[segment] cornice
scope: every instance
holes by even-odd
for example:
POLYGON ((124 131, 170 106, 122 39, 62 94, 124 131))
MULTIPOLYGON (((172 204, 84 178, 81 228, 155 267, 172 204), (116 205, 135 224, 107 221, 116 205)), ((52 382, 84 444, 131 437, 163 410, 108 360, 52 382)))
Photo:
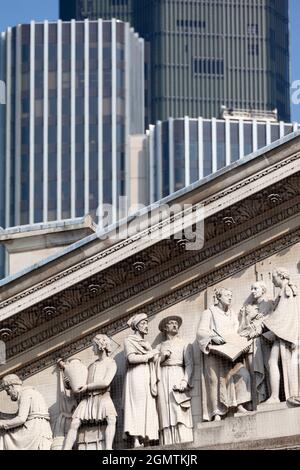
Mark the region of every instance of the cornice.
POLYGON ((206 238, 204 248, 196 252, 185 251, 181 244, 173 240, 167 240, 143 252, 143 256, 139 255, 130 258, 119 263, 105 272, 92 277, 58 295, 52 297, 41 302, 32 308, 25 310, 2 323, 0 327, 9 332, 7 353, 9 357, 17 355, 41 342, 45 341, 60 333, 129 299, 184 272, 237 245, 256 236, 271 227, 299 214, 300 208, 300 176, 296 175, 271 187, 269 193, 265 190, 240 204, 220 212, 217 216, 210 218, 206 226, 206 238), (40 330, 36 336, 35 330, 40 330))
MULTIPOLYGON (((184 216, 188 215, 192 211, 197 211, 205 206, 205 217, 208 217, 232 205, 249 196, 251 192, 255 194, 267 186, 275 183, 279 180, 284 178, 300 170, 299 151, 284 160, 273 165, 233 185, 225 190, 217 192, 214 196, 205 199, 191 209, 184 211, 184 216), (271 175, 274 175, 267 185, 265 178, 271 175), (256 183, 249 192, 246 188, 254 183, 256 183), (235 193, 239 193, 236 198, 231 197, 235 193), (209 205, 215 205, 210 210, 209 205), (221 204, 221 200, 228 199, 221 204), (257 184, 259 180, 261 184, 257 184)), ((15 304, 19 305, 24 299, 36 294, 44 289, 59 283, 60 289, 69 287, 64 282, 71 275, 80 271, 82 276, 74 279, 71 284, 73 285, 82 280, 84 276, 90 277, 91 272, 91 266, 98 263, 98 267, 94 267, 95 271, 102 269, 101 265, 105 259, 114 254, 142 239, 150 233, 161 231, 176 221, 183 219, 183 212, 180 212, 169 219, 167 219, 155 225, 149 229, 141 232, 118 243, 109 248, 105 249, 96 255, 89 258, 84 261, 73 266, 21 293, 6 300, 0 304, 0 322, 5 308, 9 306, 15 304), (87 267, 88 271, 82 272, 87 267)))
MULTIPOLYGON (((143 307, 142 311, 147 313, 149 317, 153 316, 166 309, 180 302, 205 291, 208 287, 212 286, 265 259, 295 244, 300 242, 300 228, 283 236, 265 246, 252 251, 244 256, 240 257, 232 262, 224 264, 221 268, 215 269, 188 284, 181 287, 173 292, 159 298, 143 307)), ((127 321, 133 314, 141 312, 138 308, 137 310, 117 320, 102 328, 76 340, 61 348, 57 351, 43 357, 15 370, 23 379, 35 374, 44 369, 55 365, 56 361, 58 357, 69 357, 83 350, 89 346, 95 334, 102 333, 112 336, 127 328, 127 321)), ((70 327, 67 321, 66 328, 70 327)), ((36 339, 38 344, 38 337, 36 339)))

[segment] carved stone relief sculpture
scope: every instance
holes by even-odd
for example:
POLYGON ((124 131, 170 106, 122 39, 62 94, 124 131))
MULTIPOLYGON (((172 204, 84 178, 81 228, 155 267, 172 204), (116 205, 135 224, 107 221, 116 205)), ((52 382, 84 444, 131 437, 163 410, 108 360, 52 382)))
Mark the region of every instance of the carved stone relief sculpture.
POLYGON ((160 444, 165 445, 178 444, 193 441, 193 424, 191 408, 191 398, 189 394, 192 387, 193 363, 193 354, 192 347, 179 337, 179 329, 182 324, 182 318, 178 316, 169 316, 161 321, 159 325, 159 330, 165 335, 165 340, 157 346, 160 353, 157 363, 158 377, 158 405, 160 437, 160 444))
POLYGON ((242 336, 253 341, 247 359, 249 370, 251 374, 252 392, 252 409, 256 409, 257 404, 264 402, 270 395, 269 389, 268 370, 268 366, 271 347, 268 339, 269 335, 265 330, 264 321, 273 310, 273 302, 267 298, 267 287, 264 282, 260 281, 255 283, 251 286, 251 293, 250 297, 240 311, 239 318, 239 328, 238 333, 242 336))
MULTIPOLYGON (((91 426, 91 432, 94 436, 93 443, 96 448, 101 448, 107 450, 112 450, 113 442, 115 436, 117 415, 116 410, 110 395, 110 386, 114 378, 117 371, 117 366, 115 361, 108 356, 111 351, 111 340, 105 335, 97 335, 93 341, 93 350, 99 359, 89 366, 88 371, 80 361, 75 359, 66 363, 60 360, 59 365, 63 370, 69 384, 79 403, 73 414, 69 430, 65 439, 63 449, 66 450, 71 450, 78 439, 78 434, 82 426, 91 426), (98 445, 98 441, 102 441, 102 445, 98 445)), ((88 442, 84 441, 88 449, 88 442)))
POLYGON ((158 441, 159 437, 158 432, 159 427, 156 403, 157 391, 157 377, 155 365, 155 359, 157 359, 159 352, 151 347, 150 343, 145 340, 145 337, 148 333, 148 320, 146 314, 141 313, 134 316, 128 322, 128 326, 133 330, 133 334, 129 335, 125 340, 124 345, 124 352, 126 360, 126 371, 124 385, 124 438, 126 439, 130 436, 133 440, 134 447, 145 445, 150 441, 158 441))
POLYGON ((197 338, 200 349, 203 354, 202 383, 202 399, 203 421, 219 420, 227 415, 229 410, 237 410, 243 413, 247 412, 243 406, 251 401, 251 387, 250 374, 239 357, 248 350, 251 343, 237 334, 239 325, 237 316, 233 313, 230 307, 232 302, 232 292, 224 288, 220 288, 215 290, 215 304, 202 313, 198 327, 197 338))
MULTIPOLYGON (((58 415, 54 422, 53 427, 53 438, 52 450, 62 450, 65 438, 70 428, 71 423, 73 414, 75 410, 78 405, 78 397, 80 396, 74 394, 71 388, 69 380, 64 373, 65 368, 66 364, 62 359, 58 359, 57 364, 59 369, 58 382, 58 395, 57 399, 58 415)), ((78 361, 73 360, 74 364, 78 364, 78 361)))
POLYGON ((300 369, 299 358, 300 310, 299 299, 296 286, 291 281, 289 272, 286 269, 278 268, 273 271, 272 279, 274 286, 280 289, 277 297, 274 303, 274 311, 264 320, 264 324, 272 334, 269 339, 272 341, 272 345, 269 364, 271 395, 266 403, 276 403, 280 401, 280 374, 279 361, 281 358, 285 399, 300 395, 300 369))
POLYGON ((15 375, 9 375, 4 377, 2 383, 7 394, 13 402, 18 402, 18 413, 9 419, 0 420, 0 450, 50 450, 52 442, 52 433, 50 425, 50 419, 47 406, 42 395, 36 389, 29 387, 24 387, 21 379, 15 375))

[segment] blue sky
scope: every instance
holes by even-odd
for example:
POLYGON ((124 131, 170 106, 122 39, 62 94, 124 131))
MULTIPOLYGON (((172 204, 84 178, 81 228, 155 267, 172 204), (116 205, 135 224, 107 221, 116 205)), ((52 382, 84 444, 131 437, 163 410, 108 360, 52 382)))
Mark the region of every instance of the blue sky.
POLYGON ((6 7, 1 9, 0 18, 0 31, 4 31, 7 27, 15 25, 19 23, 27 23, 31 20, 41 21, 47 19, 58 19, 58 0, 1 0, 1 2, 6 7))
MULTIPOLYGON (((3 4, 5 4, 5 10, 1 9, 0 20, 0 31, 4 31, 9 26, 14 26, 15 24, 28 22, 32 20, 40 21, 46 19, 57 19, 58 15, 58 0, 10 0, 6 1, 2 0, 3 4)), ((291 81, 300 80, 300 66, 299 43, 300 19, 300 0, 290 0, 291 15, 291 81)), ((292 120, 300 122, 300 103, 296 105, 292 105, 292 120)))

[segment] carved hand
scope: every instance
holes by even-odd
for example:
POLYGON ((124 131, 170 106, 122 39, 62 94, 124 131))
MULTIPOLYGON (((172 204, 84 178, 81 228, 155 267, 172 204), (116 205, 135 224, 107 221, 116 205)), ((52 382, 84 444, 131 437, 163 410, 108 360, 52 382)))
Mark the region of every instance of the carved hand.
POLYGON ((222 337, 215 335, 217 336, 213 336, 211 339, 211 342, 214 344, 218 345, 222 345, 226 343, 223 338, 220 338, 222 337))
POLYGON ((156 349, 152 350, 151 352, 147 353, 148 361, 153 361, 155 358, 159 353, 156 349))
POLYGON ((0 421, 0 430, 7 430, 8 428, 7 423, 6 425, 5 421, 0 421))
POLYGON ((63 378, 63 382, 65 387, 67 390, 71 390, 71 387, 69 379, 65 376, 63 378))
POLYGON ((78 390, 73 393, 77 394, 81 394, 84 393, 88 390, 87 385, 82 386, 79 390, 78 390))
POLYGON ((188 384, 186 380, 182 380, 179 385, 179 386, 176 385, 172 388, 176 391, 184 392, 188 387, 188 384))
POLYGON ((170 350, 166 350, 162 352, 161 353, 161 360, 162 362, 169 358, 171 356, 172 352, 170 350))

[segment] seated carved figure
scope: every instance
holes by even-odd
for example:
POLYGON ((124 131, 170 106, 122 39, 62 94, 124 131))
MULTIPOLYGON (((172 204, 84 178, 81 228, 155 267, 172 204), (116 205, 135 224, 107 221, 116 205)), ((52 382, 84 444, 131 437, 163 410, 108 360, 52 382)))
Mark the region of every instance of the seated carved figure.
POLYGON ((220 288, 215 290, 216 303, 201 314, 197 334, 198 343, 203 355, 202 386, 202 401, 203 417, 204 421, 219 420, 226 415, 230 409, 236 409, 241 412, 245 413, 245 409, 242 405, 251 401, 251 391, 250 374, 239 359, 234 362, 227 358, 219 355, 215 355, 211 350, 213 345, 221 345, 225 343, 224 337, 231 335, 237 335, 238 327, 238 320, 230 308, 232 300, 232 292, 224 288, 220 288))
MULTIPOLYGON (((71 450, 75 444, 80 426, 84 424, 91 424, 100 427, 105 423, 107 424, 105 432, 105 450, 112 450, 113 441, 115 436, 117 412, 110 396, 110 386, 117 371, 117 366, 115 361, 108 356, 111 350, 110 339, 105 335, 97 335, 93 341, 93 352, 98 355, 98 360, 93 363, 89 368, 88 372, 87 383, 78 390, 74 391, 79 397, 79 403, 73 414, 70 427, 64 443, 63 450, 71 450)), ((65 368, 64 363, 60 361, 60 367, 65 368)))
POLYGON ((50 450, 52 442, 52 433, 50 425, 50 419, 47 407, 43 397, 38 391, 31 387, 24 387, 21 379, 15 375, 9 375, 4 377, 2 382, 5 390, 11 400, 18 403, 18 411, 16 415, 8 419, 0 420, 0 450, 50 450))

